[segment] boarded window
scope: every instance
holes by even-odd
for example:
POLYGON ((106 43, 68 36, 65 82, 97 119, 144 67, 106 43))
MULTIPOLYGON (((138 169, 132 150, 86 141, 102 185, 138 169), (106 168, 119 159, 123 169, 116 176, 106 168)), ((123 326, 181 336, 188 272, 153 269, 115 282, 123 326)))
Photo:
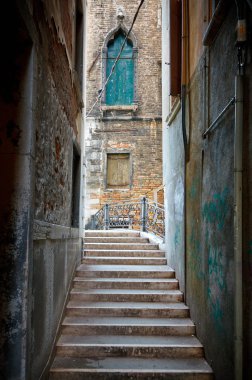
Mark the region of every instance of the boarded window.
POLYGON ((181 20, 182 15, 181 8, 181 0, 171 0, 170 3, 170 80, 171 86, 170 91, 170 95, 174 96, 178 96, 181 91, 181 31, 181 27, 182 29, 181 20))
MULTIPOLYGON (((133 103, 134 97, 134 68, 133 49, 133 45, 131 41, 127 40, 124 47, 119 60, 116 65, 115 69, 112 74, 107 85, 106 90, 106 104, 111 105, 129 105, 133 103)), ((113 40, 108 43, 107 57, 106 76, 108 78, 115 61, 120 51, 125 38, 125 35, 122 33, 118 33, 113 40)))
POLYGON ((130 184, 130 156, 127 152, 122 154, 107 154, 107 187, 110 188, 118 188, 128 187, 130 184))

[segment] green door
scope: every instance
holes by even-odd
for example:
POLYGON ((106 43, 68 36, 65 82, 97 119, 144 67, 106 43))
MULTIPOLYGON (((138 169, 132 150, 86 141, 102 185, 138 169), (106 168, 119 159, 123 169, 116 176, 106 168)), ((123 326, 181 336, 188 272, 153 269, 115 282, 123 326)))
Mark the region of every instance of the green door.
MULTIPOLYGON (((106 105, 129 105, 133 103, 134 93, 134 71, 133 48, 132 43, 128 40, 127 40, 119 60, 116 65, 115 69, 106 87, 106 105)), ((107 66, 106 71, 106 77, 108 77, 110 73, 115 60, 118 55, 124 40, 125 36, 121 33, 116 36, 114 40, 108 44, 107 66)))

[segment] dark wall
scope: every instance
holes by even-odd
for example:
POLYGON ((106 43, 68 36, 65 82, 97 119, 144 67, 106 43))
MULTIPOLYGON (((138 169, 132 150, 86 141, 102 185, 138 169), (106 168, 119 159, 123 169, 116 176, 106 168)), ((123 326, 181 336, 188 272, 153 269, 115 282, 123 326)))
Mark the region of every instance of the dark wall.
POLYGON ((16 379, 25 378, 25 367, 21 363, 23 359, 25 365, 28 340, 27 333, 30 327, 28 315, 30 311, 28 299, 30 292, 28 287, 29 279, 28 271, 30 267, 31 257, 31 236, 33 205, 34 161, 34 130, 32 116, 33 98, 32 100, 34 65, 34 51, 33 44, 26 27, 13 2, 6 5, 0 4, 0 40, 2 55, 0 62, 0 170, 1 174, 0 197, 0 223, 1 227, 0 242, 0 265, 1 269, 0 294, 0 312, 1 320, 0 357, 1 377, 7 379, 16 379))
POLYGON ((0 377, 6 379, 38 379, 42 373, 50 356, 73 271, 80 257, 80 244, 79 229, 71 227, 73 182, 79 186, 78 178, 73 181, 73 144, 79 148, 80 136, 80 127, 77 123, 81 113, 79 94, 73 75, 74 60, 73 46, 75 25, 72 15, 75 9, 75 0, 59 4, 55 1, 28 1, 12 1, 0 6, 0 41, 3 54, 0 63, 0 153, 1 171, 0 202, 1 210, 0 263, 2 272, 0 289, 1 321, 1 336, 0 377))

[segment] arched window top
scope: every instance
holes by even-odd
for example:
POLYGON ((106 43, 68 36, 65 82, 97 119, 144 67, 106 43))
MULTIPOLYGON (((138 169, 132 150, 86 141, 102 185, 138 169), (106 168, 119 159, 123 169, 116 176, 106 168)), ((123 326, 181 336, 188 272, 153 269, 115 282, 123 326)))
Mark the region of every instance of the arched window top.
MULTIPOLYGON (((124 24, 120 24, 115 28, 110 31, 107 35, 104 41, 104 48, 107 48, 109 43, 119 34, 124 34, 124 39, 128 32, 128 30, 125 26, 124 24)), ((131 32, 128 37, 128 42, 129 40, 132 44, 132 47, 136 48, 137 46, 137 41, 135 36, 133 32, 131 32)))
MULTIPOLYGON (((114 35, 114 38, 109 41, 107 46, 108 52, 108 58, 116 58, 118 55, 121 49, 121 47, 125 39, 125 35, 121 30, 114 35)), ((121 54, 121 58, 133 58, 133 44, 131 40, 127 39, 122 52, 121 54)))

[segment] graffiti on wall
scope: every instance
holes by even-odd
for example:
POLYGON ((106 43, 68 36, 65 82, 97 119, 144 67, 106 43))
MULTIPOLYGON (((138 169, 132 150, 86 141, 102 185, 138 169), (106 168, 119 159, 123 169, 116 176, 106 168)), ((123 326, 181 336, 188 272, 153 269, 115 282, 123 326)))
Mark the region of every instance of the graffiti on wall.
POLYGON ((227 187, 222 192, 213 194, 212 199, 203 205, 202 212, 203 221, 205 222, 205 244, 207 255, 208 274, 207 279, 208 279, 207 296, 211 314, 216 324, 217 329, 221 332, 223 324, 223 315, 224 317, 222 301, 225 299, 227 291, 227 280, 225 271, 227 267, 226 262, 226 257, 223 243, 222 245, 223 231, 230 219, 231 214, 230 199, 230 193, 227 187))

